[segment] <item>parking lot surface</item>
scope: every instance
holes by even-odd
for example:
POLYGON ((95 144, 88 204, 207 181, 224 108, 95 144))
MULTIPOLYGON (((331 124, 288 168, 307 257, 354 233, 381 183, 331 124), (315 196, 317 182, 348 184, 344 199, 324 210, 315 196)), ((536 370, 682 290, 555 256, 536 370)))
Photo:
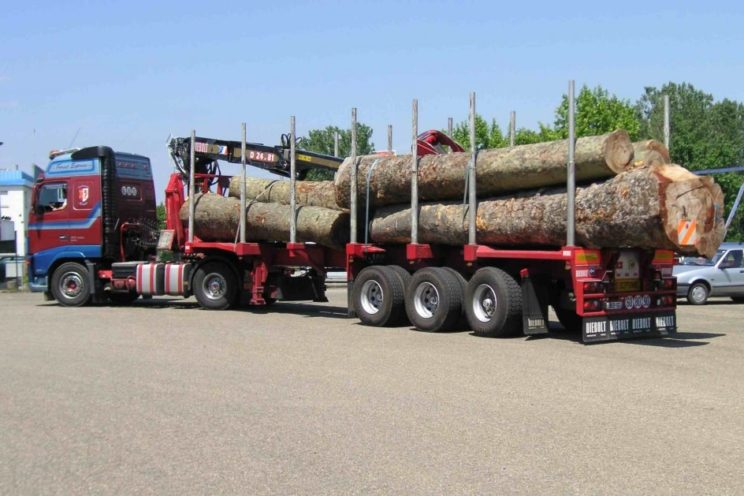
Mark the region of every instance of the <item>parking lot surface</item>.
POLYGON ((677 337, 583 346, 575 335, 560 333, 544 338, 485 339, 466 332, 431 334, 400 328, 367 328, 345 317, 345 288, 334 288, 327 304, 277 303, 271 310, 201 311, 191 300, 155 300, 128 307, 62 308, 34 293, 0 294, 0 494, 676 494, 744 494, 744 307, 719 298, 705 307, 679 306, 677 337))

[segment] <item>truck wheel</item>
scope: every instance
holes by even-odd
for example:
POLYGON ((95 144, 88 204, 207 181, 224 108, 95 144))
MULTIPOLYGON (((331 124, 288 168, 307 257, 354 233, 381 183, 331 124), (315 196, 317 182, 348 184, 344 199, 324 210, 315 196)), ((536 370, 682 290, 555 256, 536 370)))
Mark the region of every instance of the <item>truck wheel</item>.
MULTIPOLYGON (((462 301, 464 302, 464 299, 468 281, 465 278, 461 273, 454 269, 450 267, 441 267, 453 275, 460 285, 462 293, 462 301)), ((464 303, 461 306, 460 316, 457 321, 455 325, 456 329, 464 329, 468 328, 467 318, 465 317, 464 303)))
POLYGON ((234 273, 225 264, 218 262, 208 262, 198 268, 194 276, 193 292, 198 302, 203 308, 217 310, 226 309, 230 307, 233 303, 237 294, 237 279, 234 273))
POLYGON ((135 293, 112 293, 108 295, 111 304, 116 305, 127 305, 133 302, 139 298, 139 294, 135 293))
POLYGON ((461 315, 463 294, 461 284, 454 275, 445 268, 430 267, 419 270, 414 274, 406 291, 405 307, 409 320, 418 330, 435 332, 454 329, 461 315))
POLYGON ((51 290, 54 297, 62 306, 81 306, 86 304, 90 300, 91 294, 88 281, 89 273, 87 269, 79 263, 71 262, 66 262, 59 266, 53 273, 51 283, 51 290))
POLYGON ((522 329, 522 302, 520 286, 513 277, 498 268, 490 267, 485 267, 478 270, 470 280, 467 286, 465 296, 465 311, 468 323, 475 334, 481 336, 502 337, 520 334, 522 329))
POLYGON ((363 324, 378 327, 395 324, 399 322, 403 313, 404 286, 400 276, 392 268, 385 266, 369 266, 362 270, 354 281, 352 294, 354 310, 363 324))
POLYGON ((697 282, 692 284, 688 291, 687 299, 690 304, 697 305, 702 305, 706 304, 709 295, 709 291, 708 287, 705 283, 697 282))
POLYGON ((391 270, 398 276, 402 283, 404 292, 407 288, 407 287, 410 282, 412 276, 406 269, 398 265, 388 265, 387 267, 391 270))

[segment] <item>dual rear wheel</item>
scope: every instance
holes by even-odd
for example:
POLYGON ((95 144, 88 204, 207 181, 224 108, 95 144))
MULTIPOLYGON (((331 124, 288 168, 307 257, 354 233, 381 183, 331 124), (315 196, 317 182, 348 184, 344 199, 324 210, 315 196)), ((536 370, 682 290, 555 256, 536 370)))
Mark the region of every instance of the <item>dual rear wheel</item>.
POLYGON ((470 328, 478 335, 499 337, 517 334, 521 331, 521 317, 522 307, 520 287, 514 278, 500 269, 489 267, 478 270, 468 282, 459 272, 447 267, 430 267, 418 270, 412 276, 400 266, 370 266, 361 271, 354 283, 352 298, 354 309, 362 323, 375 326, 398 325, 405 314, 412 325, 419 330, 433 332, 470 328))

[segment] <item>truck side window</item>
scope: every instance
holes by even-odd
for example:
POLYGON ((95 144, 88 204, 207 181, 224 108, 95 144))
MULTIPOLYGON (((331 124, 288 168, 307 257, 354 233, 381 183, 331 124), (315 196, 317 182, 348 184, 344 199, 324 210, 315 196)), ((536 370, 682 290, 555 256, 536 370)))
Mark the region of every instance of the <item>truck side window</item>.
POLYGON ((37 206, 43 207, 45 211, 49 212, 64 209, 67 204, 67 187, 66 183, 50 183, 48 184, 44 184, 39 191, 37 206))

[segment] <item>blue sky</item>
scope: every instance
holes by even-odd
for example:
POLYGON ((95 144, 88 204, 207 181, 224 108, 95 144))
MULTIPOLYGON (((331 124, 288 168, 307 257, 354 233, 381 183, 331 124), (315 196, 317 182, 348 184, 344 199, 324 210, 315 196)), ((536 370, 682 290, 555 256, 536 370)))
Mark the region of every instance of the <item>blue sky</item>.
POLYGON ((435 1, 313 2, 130 2, 4 2, 0 53, 0 167, 45 165, 49 149, 68 146, 76 135, 74 146, 103 145, 149 156, 156 171, 156 189, 161 192, 172 167, 164 145, 169 134, 185 136, 194 128, 204 136, 239 139, 241 122, 247 122, 249 140, 277 145, 292 115, 297 115, 298 134, 330 124, 348 126, 351 106, 359 107, 359 119, 373 127, 377 148, 386 146, 386 124, 394 124, 394 148, 404 152, 410 148, 410 107, 412 98, 420 99, 420 129, 445 128, 448 115, 462 121, 467 115, 469 91, 477 91, 479 113, 506 126, 510 110, 516 110, 518 126, 535 127, 539 121, 552 122, 553 112, 570 78, 579 85, 601 85, 619 96, 635 100, 646 86, 659 86, 667 81, 688 82, 718 98, 744 99, 744 4, 740 2, 507 2, 439 2, 435 1))

